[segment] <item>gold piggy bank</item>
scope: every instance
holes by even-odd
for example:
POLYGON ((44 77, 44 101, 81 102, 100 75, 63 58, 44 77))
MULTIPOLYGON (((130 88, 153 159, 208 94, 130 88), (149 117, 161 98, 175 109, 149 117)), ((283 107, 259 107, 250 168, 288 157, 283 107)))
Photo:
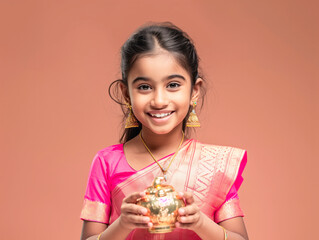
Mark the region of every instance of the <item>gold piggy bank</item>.
POLYGON ((168 185, 162 183, 164 179, 163 177, 156 177, 153 182, 153 186, 148 187, 145 192, 147 194, 142 198, 138 199, 137 204, 144 207, 148 210, 147 216, 149 216, 153 224, 153 228, 149 228, 149 232, 154 233, 165 233, 173 231, 175 227, 175 223, 177 219, 178 211, 179 208, 185 206, 183 199, 179 196, 172 186, 168 185))

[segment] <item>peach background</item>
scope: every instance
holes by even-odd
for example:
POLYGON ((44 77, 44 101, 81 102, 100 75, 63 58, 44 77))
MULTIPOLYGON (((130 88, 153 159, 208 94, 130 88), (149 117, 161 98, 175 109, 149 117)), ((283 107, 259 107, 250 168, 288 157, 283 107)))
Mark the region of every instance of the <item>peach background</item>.
POLYGON ((79 218, 89 169, 94 154, 100 149, 117 142, 119 136, 121 113, 117 105, 112 102, 107 95, 108 84, 119 77, 119 47, 140 24, 149 21, 171 21, 189 33, 196 43, 201 60, 201 65, 209 85, 207 100, 200 117, 203 127, 197 131, 197 138, 204 142, 237 146, 248 150, 249 158, 240 195, 250 239, 268 240, 297 239, 316 239, 318 207, 318 181, 316 175, 319 167, 317 154, 318 140, 318 23, 317 4, 312 1, 159 1, 82 1, 76 0, 53 1, 35 0, 31 1, 1 1, 0 6, 1 43, 0 47, 1 101, 1 175, 0 222, 2 239, 79 239, 82 223, 79 218))

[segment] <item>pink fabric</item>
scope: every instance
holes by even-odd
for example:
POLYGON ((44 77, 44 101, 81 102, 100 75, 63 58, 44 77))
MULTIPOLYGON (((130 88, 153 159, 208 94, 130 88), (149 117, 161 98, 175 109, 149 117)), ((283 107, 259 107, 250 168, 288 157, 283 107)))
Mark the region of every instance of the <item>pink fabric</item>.
MULTIPOLYGON (((93 219, 94 217, 90 219, 83 217, 81 219, 85 220, 102 222, 108 224, 110 224, 109 220, 111 212, 112 202, 112 198, 111 193, 115 187, 126 180, 137 172, 128 163, 125 157, 123 149, 123 144, 119 144, 110 146, 98 152, 94 158, 91 167, 86 191, 85 195, 85 199, 94 202, 105 204, 105 212, 106 216, 103 221, 101 220, 93 219)), ((242 160, 239 167, 238 174, 225 199, 223 200, 226 202, 232 199, 238 199, 238 190, 243 180, 242 176, 241 176, 247 162, 246 153, 242 160)), ((149 166, 145 168, 151 167, 154 163, 149 166)), ((193 140, 187 140, 190 141, 195 141, 193 140)))
POLYGON ((243 181, 242 173, 247 163, 247 152, 245 151, 239 166, 238 174, 235 181, 227 195, 225 200, 223 204, 219 207, 214 214, 215 216, 214 215, 215 222, 219 223, 220 221, 224 221, 229 219, 233 217, 235 211, 237 216, 244 216, 239 206, 239 200, 238 191, 243 181), (226 214, 225 211, 229 211, 226 214), (221 217, 222 215, 222 219, 218 219, 221 217))
MULTIPOLYGON (((102 150, 97 153, 94 158, 91 167, 85 195, 85 199, 102 203, 106 204, 106 215, 109 216, 110 215, 111 201, 111 196, 110 194, 116 185, 125 180, 136 172, 135 170, 130 167, 126 160, 123 149, 123 144, 119 144, 117 145, 113 145, 102 150)), ((92 220, 90 219, 84 219, 87 220, 92 220)))
MULTIPOLYGON (((115 186, 124 181, 132 175, 138 172, 132 168, 128 163, 125 157, 123 148, 123 144, 116 144, 118 145, 113 145, 99 151, 95 156, 91 165, 85 196, 84 198, 92 201, 106 204, 106 215, 109 216, 111 209, 111 197, 110 195, 115 186)), ((82 221, 83 220, 97 221, 93 219, 86 219, 81 217, 82 221)), ((108 221, 104 223, 110 223, 108 221)))
POLYGON ((241 162, 238 173, 237 177, 234 183, 226 197, 226 198, 225 202, 235 198, 238 198, 238 191, 243 181, 243 179, 242 174, 245 167, 247 163, 247 154, 246 151, 241 162))

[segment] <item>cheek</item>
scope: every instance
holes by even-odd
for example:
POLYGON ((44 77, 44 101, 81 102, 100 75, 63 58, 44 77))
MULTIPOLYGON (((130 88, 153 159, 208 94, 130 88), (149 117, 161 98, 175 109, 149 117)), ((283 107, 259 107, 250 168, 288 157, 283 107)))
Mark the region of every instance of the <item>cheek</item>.
POLYGON ((130 97, 132 105, 138 105, 141 103, 141 99, 144 97, 140 94, 136 93, 136 91, 131 91, 130 93, 130 97))
POLYGON ((190 102, 191 102, 189 97, 185 97, 185 95, 179 98, 175 98, 176 103, 180 109, 181 112, 183 112, 183 114, 187 114, 188 110, 189 112, 189 107, 191 106, 190 102))
POLYGON ((172 97, 173 100, 174 98, 174 101, 180 102, 182 104, 189 104, 191 100, 191 97, 189 92, 183 91, 185 92, 182 92, 172 97))
POLYGON ((138 114, 137 115, 142 112, 143 112, 146 106, 148 101, 147 100, 145 96, 141 95, 135 95, 134 97, 134 93, 131 98, 131 102, 134 114, 138 114))

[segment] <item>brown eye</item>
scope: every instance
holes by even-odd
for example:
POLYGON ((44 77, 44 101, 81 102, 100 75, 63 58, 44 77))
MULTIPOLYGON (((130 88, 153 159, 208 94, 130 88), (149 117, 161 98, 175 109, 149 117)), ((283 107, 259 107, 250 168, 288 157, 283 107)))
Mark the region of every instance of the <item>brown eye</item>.
POLYGON ((168 86, 170 88, 177 88, 181 85, 180 84, 176 82, 171 82, 173 83, 169 83, 168 86))
POLYGON ((150 86, 146 84, 141 84, 143 85, 139 85, 138 88, 140 90, 148 90, 152 88, 150 86))

